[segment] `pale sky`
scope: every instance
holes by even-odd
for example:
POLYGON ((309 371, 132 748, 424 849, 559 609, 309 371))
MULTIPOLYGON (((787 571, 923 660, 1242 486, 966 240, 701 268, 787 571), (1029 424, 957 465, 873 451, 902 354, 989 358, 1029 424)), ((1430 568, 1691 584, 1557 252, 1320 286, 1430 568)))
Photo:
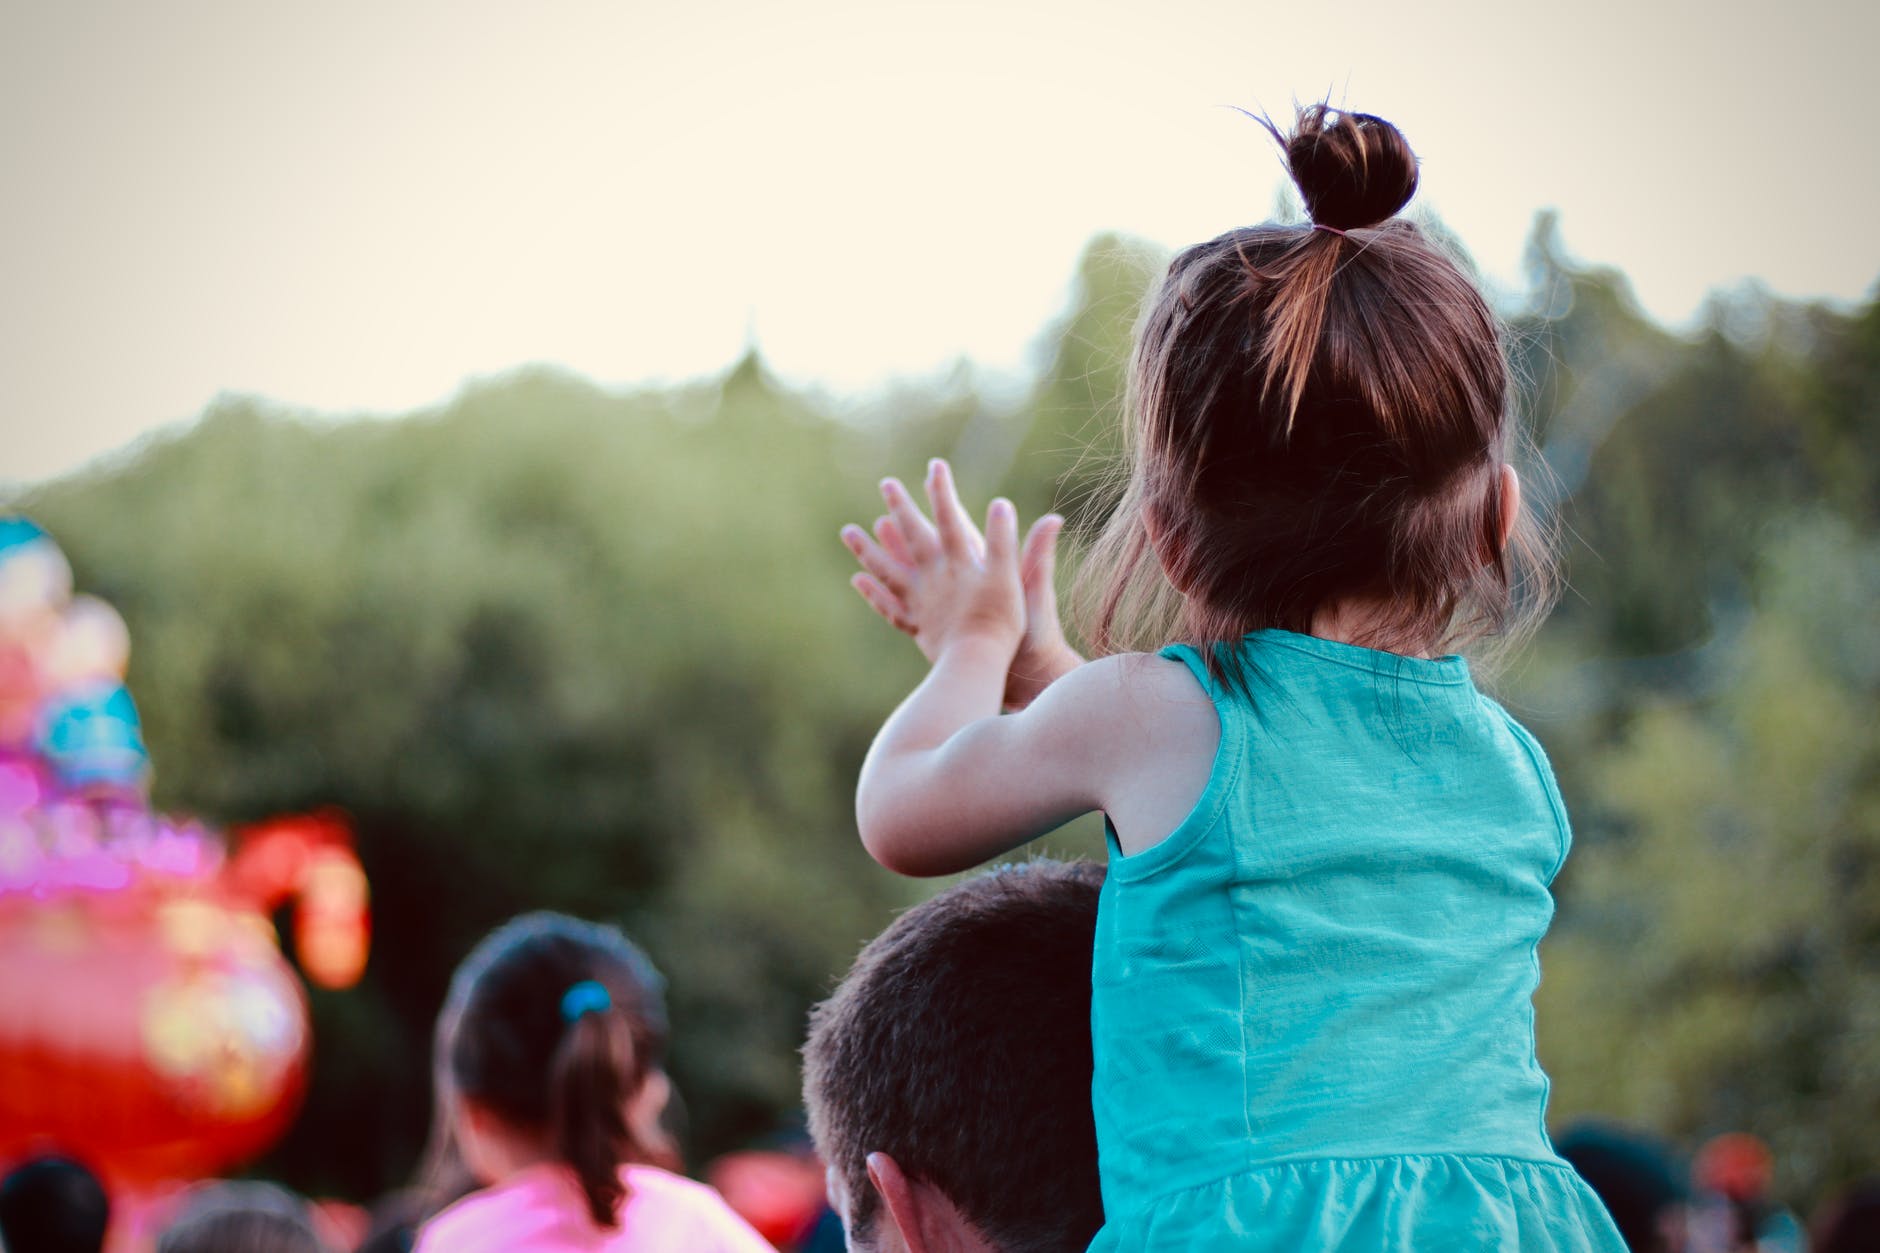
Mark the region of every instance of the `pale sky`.
POLYGON ((1227 104, 1274 111, 1327 95, 1400 124, 1425 163, 1419 202, 1442 214, 1492 277, 1512 287, 1534 212, 1555 206, 1572 253, 1626 271, 1649 311, 1673 324, 1689 320, 1708 291, 1754 277, 1787 296, 1858 300, 1880 279, 1880 177, 1875 168, 1880 4, 1844 0, 1576 3, 1347 1, 1335 4, 970 0, 935 3, 373 3, 0 3, 0 483, 59 474, 236 391, 327 412, 395 411, 443 401, 466 379, 533 362, 557 362, 606 384, 691 378, 728 367, 751 334, 783 377, 851 393, 968 357, 998 372, 1025 369, 1089 236, 1114 229, 1176 246, 1270 215, 1280 172, 1269 143, 1227 104))

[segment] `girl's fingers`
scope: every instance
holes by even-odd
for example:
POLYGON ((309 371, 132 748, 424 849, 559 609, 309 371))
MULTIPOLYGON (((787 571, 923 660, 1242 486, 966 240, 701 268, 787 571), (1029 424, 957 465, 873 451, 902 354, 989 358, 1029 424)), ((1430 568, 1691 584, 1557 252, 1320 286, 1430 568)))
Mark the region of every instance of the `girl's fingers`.
POLYGON ((911 636, 916 634, 917 629, 908 616, 904 605, 872 576, 866 573, 859 572, 851 577, 850 583, 874 611, 898 629, 911 636))
POLYGON ((841 529, 841 538, 865 569, 882 586, 899 599, 905 600, 909 589, 909 575, 904 566, 893 558, 872 538, 858 526, 851 524, 841 529))
POLYGON ((978 536, 959 499, 948 464, 941 458, 930 461, 926 487, 942 549, 957 559, 968 559, 976 556, 981 547, 978 536))
POLYGON ((874 536, 884 550, 895 560, 905 566, 912 566, 915 562, 899 527, 892 518, 884 515, 876 519, 873 528, 874 536))
POLYGON ((1011 502, 1003 498, 995 498, 988 507, 985 538, 985 564, 989 571, 1009 570, 1016 575, 1017 552, 1018 548, 1016 512, 1011 502))
POLYGON ((889 510, 889 515, 905 544, 909 559, 907 564, 917 564, 931 557, 939 548, 938 536, 933 526, 922 513, 899 480, 889 477, 881 481, 880 488, 889 510))
POLYGON ((1036 520, 1026 535, 1020 559, 1021 580, 1025 591, 1028 615, 1036 620, 1043 610, 1056 611, 1054 582, 1055 548, 1065 520, 1060 515, 1048 514, 1036 520))

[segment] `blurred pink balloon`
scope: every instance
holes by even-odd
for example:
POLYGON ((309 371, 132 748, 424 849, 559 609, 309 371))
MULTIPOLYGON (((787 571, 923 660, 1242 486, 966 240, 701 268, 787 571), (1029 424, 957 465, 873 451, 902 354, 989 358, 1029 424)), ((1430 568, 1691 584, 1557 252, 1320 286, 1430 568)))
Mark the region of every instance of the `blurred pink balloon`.
POLYGON ((53 691, 81 681, 105 678, 121 680, 125 675, 129 659, 130 641, 128 629, 122 618, 110 604, 94 596, 80 595, 72 599, 53 634, 44 664, 46 686, 53 691))
POLYGON ((0 551, 0 623, 8 625, 59 612, 70 598, 73 584, 71 568, 60 548, 48 537, 42 537, 0 551))

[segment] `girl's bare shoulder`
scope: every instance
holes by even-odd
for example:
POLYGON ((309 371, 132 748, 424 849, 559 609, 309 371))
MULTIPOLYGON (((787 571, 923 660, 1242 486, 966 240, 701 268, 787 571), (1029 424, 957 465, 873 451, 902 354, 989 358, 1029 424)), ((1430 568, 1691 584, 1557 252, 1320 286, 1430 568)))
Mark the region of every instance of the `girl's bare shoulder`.
POLYGON ((1133 854, 1159 843, 1194 806, 1206 786, 1220 742, 1220 720, 1211 698, 1184 663, 1151 654, 1117 654, 1093 661, 1066 675, 1045 694, 1049 697, 1063 684, 1058 717, 1077 726, 1090 754, 1089 764, 1101 778, 1102 809, 1109 815, 1125 853, 1133 854))
POLYGON ((1063 676, 1054 687, 1065 685, 1083 701, 1121 705, 1135 715, 1154 717, 1159 709, 1212 711, 1212 701, 1184 663, 1152 653, 1131 652, 1113 654, 1092 660, 1063 676))
POLYGON ((1045 694, 1056 707, 1055 713, 1080 725, 1093 747, 1125 766, 1146 756, 1159 758, 1170 755, 1186 758, 1200 751, 1211 755, 1219 736, 1219 721, 1210 697, 1183 663, 1148 653, 1118 653, 1091 661, 1059 679, 1045 694))

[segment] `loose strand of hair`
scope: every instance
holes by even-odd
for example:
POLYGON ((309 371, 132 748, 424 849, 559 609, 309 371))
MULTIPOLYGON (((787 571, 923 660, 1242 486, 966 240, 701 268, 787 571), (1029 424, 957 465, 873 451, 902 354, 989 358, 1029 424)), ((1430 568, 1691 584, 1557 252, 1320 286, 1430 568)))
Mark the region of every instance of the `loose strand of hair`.
POLYGON ((1290 438, 1322 336, 1326 311, 1339 262, 1338 237, 1315 231, 1297 245, 1295 257, 1273 283, 1266 310, 1264 333, 1258 354, 1263 374, 1261 399, 1268 404, 1276 393, 1283 403, 1284 433, 1290 438))

